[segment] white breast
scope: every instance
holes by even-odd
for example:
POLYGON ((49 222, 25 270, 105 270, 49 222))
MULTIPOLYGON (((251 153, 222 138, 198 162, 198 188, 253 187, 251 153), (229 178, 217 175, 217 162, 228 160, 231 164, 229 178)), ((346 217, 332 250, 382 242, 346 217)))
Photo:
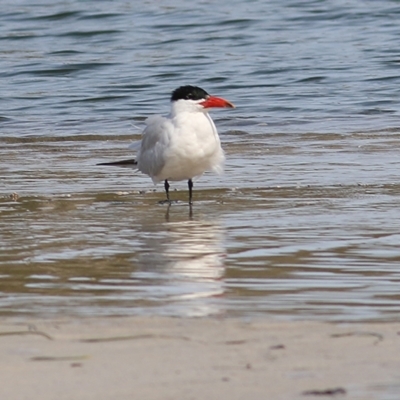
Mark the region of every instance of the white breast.
POLYGON ((141 149, 137 159, 139 170, 147 174, 156 182, 167 179, 172 181, 187 180, 202 175, 205 171, 222 172, 225 159, 216 128, 209 114, 205 112, 192 112, 188 111, 167 117, 151 117, 147 122, 147 127, 143 134, 141 149))

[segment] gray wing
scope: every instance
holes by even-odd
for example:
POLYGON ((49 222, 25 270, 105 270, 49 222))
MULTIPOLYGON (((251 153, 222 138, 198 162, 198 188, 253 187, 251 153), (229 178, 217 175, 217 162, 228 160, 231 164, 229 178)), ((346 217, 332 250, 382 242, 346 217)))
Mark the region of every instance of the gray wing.
POLYGON ((141 146, 137 158, 138 166, 139 170, 153 178, 153 180, 157 181, 156 177, 161 171, 165 164, 165 156, 166 150, 171 140, 171 136, 173 131, 173 125, 170 119, 162 116, 152 116, 145 121, 147 126, 145 129, 142 136, 141 146))

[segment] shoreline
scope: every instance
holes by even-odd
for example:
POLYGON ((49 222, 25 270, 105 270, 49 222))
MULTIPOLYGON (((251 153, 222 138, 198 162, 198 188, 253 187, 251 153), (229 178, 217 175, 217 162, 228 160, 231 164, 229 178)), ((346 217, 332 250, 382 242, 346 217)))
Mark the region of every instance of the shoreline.
POLYGON ((342 323, 303 321, 279 321, 259 318, 245 321, 236 319, 152 317, 99 317, 77 318, 72 317, 45 319, 4 317, 0 319, 0 398, 10 400, 33 399, 52 400, 196 399, 311 399, 315 398, 394 399, 400 388, 400 323, 342 323))

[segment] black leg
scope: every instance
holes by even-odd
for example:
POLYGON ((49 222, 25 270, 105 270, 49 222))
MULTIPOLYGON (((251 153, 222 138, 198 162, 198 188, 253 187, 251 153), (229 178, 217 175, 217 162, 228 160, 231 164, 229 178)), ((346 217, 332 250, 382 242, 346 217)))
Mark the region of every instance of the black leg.
POLYGON ((167 201, 170 202, 169 192, 169 188, 170 186, 168 182, 168 180, 165 180, 164 184, 165 192, 166 190, 167 201))
POLYGON ((192 205, 192 192, 193 184, 192 179, 190 179, 188 180, 189 196, 189 204, 192 205))

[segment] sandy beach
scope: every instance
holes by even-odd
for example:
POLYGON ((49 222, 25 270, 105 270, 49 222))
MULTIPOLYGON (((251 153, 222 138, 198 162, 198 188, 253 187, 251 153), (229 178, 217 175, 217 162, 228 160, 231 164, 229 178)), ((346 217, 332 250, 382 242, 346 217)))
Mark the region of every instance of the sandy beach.
POLYGON ((259 319, 248 321, 229 319, 187 319, 156 317, 127 317, 123 318, 65 318, 50 320, 3 318, 0 322, 0 399, 15 400, 30 399, 59 400, 192 399, 299 399, 328 398, 371 399, 395 399, 400 390, 400 323, 388 323, 337 324, 316 322, 283 322, 259 319))

